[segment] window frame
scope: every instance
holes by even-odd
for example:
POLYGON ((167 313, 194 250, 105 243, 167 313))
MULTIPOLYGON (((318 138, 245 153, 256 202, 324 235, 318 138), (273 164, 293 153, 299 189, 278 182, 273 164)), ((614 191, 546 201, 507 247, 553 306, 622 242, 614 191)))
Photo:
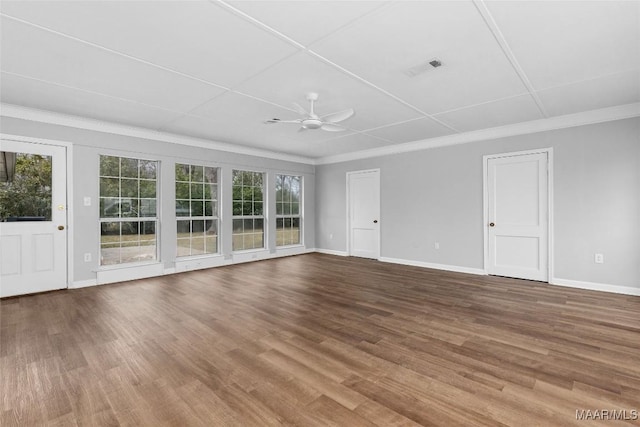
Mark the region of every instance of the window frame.
MULTIPOLYGON (((141 265, 156 264, 161 263, 161 255, 160 251, 161 241, 161 230, 160 205, 159 201, 161 193, 161 161, 157 159, 153 159, 140 157, 134 157, 127 154, 101 152, 98 156, 98 201, 97 205, 98 211, 98 270, 108 270, 133 267, 141 265), (112 157, 131 160, 149 162, 155 163, 155 180, 140 177, 140 164, 138 163, 138 178, 123 177, 126 179, 136 179, 138 182, 138 195, 137 199, 141 201, 139 181, 155 181, 155 217, 146 216, 128 217, 123 217, 121 213, 119 217, 102 217, 102 199, 108 199, 112 197, 102 195, 100 182, 102 178, 116 178, 115 176, 107 175, 102 175, 101 168, 101 161, 102 157, 112 157), (118 263, 106 264, 102 264, 102 223, 118 223, 135 222, 139 224, 145 222, 155 222, 155 247, 154 258, 149 260, 144 260, 123 262, 120 254, 118 263)), ((120 162, 118 179, 122 180, 122 165, 120 162)), ((120 183, 118 199, 123 199, 122 194, 122 186, 120 183)), ((121 228, 119 236, 123 236, 121 228)))
MULTIPOLYGON (((175 205, 174 210, 176 222, 176 250, 175 254, 176 260, 182 260, 194 258, 202 258, 218 256, 222 255, 221 228, 222 223, 221 194, 222 168, 216 165, 197 164, 189 162, 175 162, 174 164, 174 189, 177 183, 188 183, 185 181, 179 181, 175 175, 175 170, 178 165, 188 165, 191 171, 192 166, 203 168, 203 173, 205 168, 210 168, 216 170, 217 179, 215 183, 216 189, 215 199, 207 199, 203 198, 194 200, 201 200, 206 203, 207 201, 216 203, 217 209, 213 211, 214 215, 207 216, 204 207, 202 216, 192 216, 190 208, 190 215, 186 216, 177 216, 177 204, 178 200, 187 200, 185 199, 178 199, 177 190, 174 196, 174 201, 175 205), (198 254, 183 255, 179 255, 178 251, 179 247, 177 233, 177 229, 178 221, 190 221, 190 253, 193 249, 192 245, 192 223, 194 220, 199 221, 215 221, 216 225, 216 248, 215 252, 206 252, 198 254)), ((193 200, 191 197, 191 172, 189 172, 189 205, 193 200)), ((205 182, 203 176, 203 184, 208 184, 205 182)), ((205 238, 205 246, 206 244, 206 236, 205 238)))
POLYGON ((248 169, 232 168, 231 173, 231 246, 232 253, 254 252, 268 250, 268 194, 267 190, 268 176, 266 171, 248 169), (262 215, 235 215, 233 211, 235 199, 234 198, 234 172, 247 172, 262 175, 262 215), (263 245, 260 247, 238 249, 234 249, 234 237, 237 235, 234 231, 234 222, 237 220, 246 220, 249 219, 253 220, 262 219, 263 223, 262 230, 262 241, 263 245))
POLYGON ((278 203, 277 194, 277 186, 274 188, 276 203, 275 220, 276 242, 275 241, 276 248, 287 248, 291 247, 304 246, 304 235, 303 231, 304 217, 303 213, 304 211, 304 175, 296 175, 289 173, 277 173, 275 176, 276 181, 275 182, 276 186, 279 177, 290 177, 299 178, 299 189, 298 214, 278 214, 277 203, 278 203), (280 219, 295 219, 296 217, 299 221, 299 239, 298 243, 293 243, 282 245, 278 245, 277 239, 278 221, 280 219))

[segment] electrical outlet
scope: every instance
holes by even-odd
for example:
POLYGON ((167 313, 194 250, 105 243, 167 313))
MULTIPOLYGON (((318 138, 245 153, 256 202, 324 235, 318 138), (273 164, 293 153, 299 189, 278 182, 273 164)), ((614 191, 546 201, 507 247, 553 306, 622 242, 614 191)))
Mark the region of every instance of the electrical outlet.
POLYGON ((91 262, 92 258, 91 253, 85 253, 84 256, 84 262, 91 262))
POLYGON ((434 248, 437 250, 441 249, 440 248, 440 246, 439 242, 435 242, 434 244, 434 248))
POLYGON ((85 196, 83 199, 83 205, 86 206, 91 206, 91 197, 85 196))
POLYGON ((329 239, 332 240, 333 238, 333 234, 331 234, 333 233, 329 234, 329 239))
POLYGON ((603 254, 599 253, 596 253, 594 256, 594 262, 598 264, 603 264, 604 262, 604 258, 603 254))

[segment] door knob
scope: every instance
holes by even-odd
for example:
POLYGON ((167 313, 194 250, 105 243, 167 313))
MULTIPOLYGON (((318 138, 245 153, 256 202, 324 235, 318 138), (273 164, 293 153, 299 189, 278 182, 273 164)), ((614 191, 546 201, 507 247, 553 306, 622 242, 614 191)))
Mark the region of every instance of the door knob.
POLYGON ((494 227, 495 225, 496 224, 492 222, 490 223, 489 224, 490 227, 494 227))
POLYGON ((58 228, 58 230, 64 230, 65 227, 62 225, 60 225, 56 228, 58 228))
POLYGON ((378 223, 378 220, 373 220, 373 223, 378 223))

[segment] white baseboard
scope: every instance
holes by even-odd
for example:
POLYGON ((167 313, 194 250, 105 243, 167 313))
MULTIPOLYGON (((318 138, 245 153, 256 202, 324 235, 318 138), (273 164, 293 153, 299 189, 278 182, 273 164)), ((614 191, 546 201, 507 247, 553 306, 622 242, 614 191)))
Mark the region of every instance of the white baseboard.
POLYGON ((97 278, 96 280, 99 285, 118 282, 134 280, 151 277, 162 276, 164 271, 164 265, 159 262, 142 265, 135 265, 130 266, 124 265, 97 271, 97 278))
POLYGON ((345 251, 332 250, 328 249, 323 249, 317 248, 316 247, 315 252, 332 255, 341 256, 348 256, 348 253, 345 251))
POLYGON ((554 285, 591 290, 606 292, 629 295, 640 296, 640 288, 614 285, 591 282, 571 280, 558 278, 552 278, 550 284, 554 285))
POLYGON ((480 275, 487 275, 487 273, 482 269, 459 266, 452 265, 431 263, 419 261, 400 259, 385 257, 380 257, 378 261, 397 264, 427 268, 449 271, 480 275))
POLYGON ((177 259, 174 264, 176 266, 172 269, 165 269, 163 274, 171 274, 195 270, 217 267, 224 265, 227 263, 222 255, 212 255, 214 256, 181 258, 177 259))
POLYGON ((89 279, 87 280, 75 281, 70 284, 69 289, 74 289, 87 287, 96 286, 97 284, 97 280, 95 279, 89 279))
POLYGON ((234 264, 250 262, 284 257, 298 255, 316 251, 313 249, 308 249, 301 245, 297 245, 295 246, 277 248, 275 252, 271 252, 267 250, 250 251, 233 253, 231 262, 226 264, 234 264))
POLYGON ((232 252, 231 256, 232 264, 242 263, 261 260, 271 258, 272 254, 266 249, 258 249, 256 250, 251 250, 235 252, 232 252))
MULTIPOLYGON (((69 285, 69 289, 76 289, 110 283, 147 277, 166 275, 193 269, 206 268, 223 265, 246 262, 250 260, 220 260, 205 266, 199 266, 195 268, 185 268, 181 265, 176 268, 166 268, 161 270, 157 267, 162 264, 154 264, 136 272, 134 268, 126 268, 114 270, 99 271, 100 278, 75 281, 69 285)), ((636 296, 640 296, 640 287, 632 287, 557 278, 552 278, 550 284, 559 286, 636 296)), ((379 261, 397 264, 480 275, 487 275, 485 271, 481 269, 451 265, 384 257, 380 257, 379 261)), ((279 251, 269 256, 259 258, 266 259, 315 252, 339 256, 349 256, 345 251, 313 248, 296 247, 289 250, 279 251)))
POLYGON ((287 256, 298 255, 312 252, 316 252, 314 248, 306 248, 302 245, 295 245, 293 246, 288 246, 280 247, 276 248, 276 252, 271 256, 279 257, 283 257, 287 256))
POLYGON ((271 253, 266 250, 258 251, 251 251, 234 254, 231 259, 226 259, 222 256, 204 257, 196 257, 176 260, 174 267, 164 268, 163 263, 155 263, 140 265, 125 265, 114 268, 110 268, 98 271, 96 279, 76 281, 69 285, 69 289, 81 288, 105 284, 166 275, 182 272, 248 262, 266 259, 270 259, 315 252, 313 248, 308 249, 301 245, 278 248, 275 253, 271 253))

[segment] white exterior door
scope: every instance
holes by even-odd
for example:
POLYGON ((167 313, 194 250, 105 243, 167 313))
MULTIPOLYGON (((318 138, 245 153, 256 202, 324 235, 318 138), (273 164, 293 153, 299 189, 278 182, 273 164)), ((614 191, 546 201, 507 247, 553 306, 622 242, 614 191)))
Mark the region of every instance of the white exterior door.
POLYGON ((0 297, 4 297, 67 288, 67 227, 66 148, 59 146, 13 141, 2 139, 0 147, 0 154, 8 160, 9 169, 14 168, 12 183, 8 185, 6 172, 1 185, 3 193, 11 196, 0 201, 2 209, 0 228, 0 297))
POLYGON ((491 158, 487 158, 487 214, 488 220, 486 225, 488 232, 488 264, 487 269, 489 274, 542 281, 548 281, 548 152, 491 158))
POLYGON ((379 170, 347 172, 348 198, 348 217, 349 255, 353 256, 377 259, 380 255, 379 242, 380 225, 379 221, 380 209, 380 191, 379 170))

